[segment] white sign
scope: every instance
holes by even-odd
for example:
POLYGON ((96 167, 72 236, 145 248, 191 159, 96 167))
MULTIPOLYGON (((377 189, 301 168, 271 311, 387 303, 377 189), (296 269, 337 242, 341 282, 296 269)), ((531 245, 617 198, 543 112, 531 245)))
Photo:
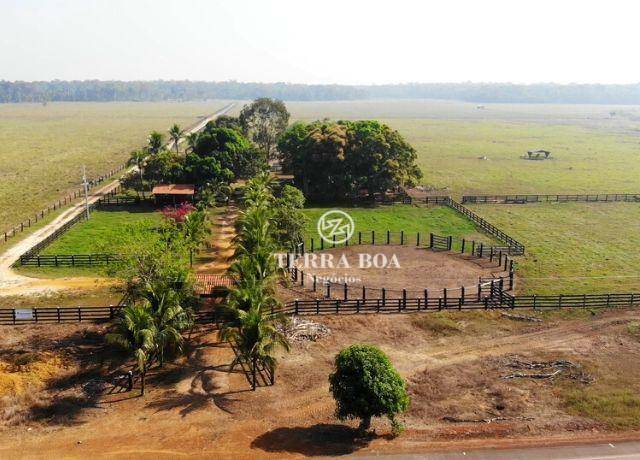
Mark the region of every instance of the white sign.
POLYGON ((317 223, 317 230, 322 239, 329 244, 335 243, 340 244, 344 243, 351 238, 355 230, 355 225, 353 220, 350 215, 343 211, 339 210, 331 210, 324 213, 319 219, 317 223))
POLYGON ((33 315, 33 309, 15 309, 15 316, 16 320, 31 320, 34 318, 33 315))

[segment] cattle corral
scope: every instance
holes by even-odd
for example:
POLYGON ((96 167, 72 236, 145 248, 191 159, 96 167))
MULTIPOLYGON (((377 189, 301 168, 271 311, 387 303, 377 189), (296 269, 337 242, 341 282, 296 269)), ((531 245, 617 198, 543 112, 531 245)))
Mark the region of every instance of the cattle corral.
MULTIPOLYGON (((637 357, 640 295, 633 268, 638 246, 633 219, 640 208, 636 191, 623 179, 622 194, 599 194, 585 188, 586 176, 578 173, 573 189, 583 193, 493 195, 514 192, 515 180, 494 182, 487 188, 459 188, 460 178, 454 175, 455 191, 432 190, 417 200, 379 200, 384 206, 344 208, 354 213, 358 228, 346 246, 320 239, 311 226, 304 244, 293 249, 292 262, 276 292, 283 305, 273 311, 315 322, 330 331, 323 337, 294 343, 292 354, 279 356, 277 384, 247 394, 246 372, 227 369, 233 351, 221 342, 210 314, 188 334, 194 338, 186 357, 151 375, 154 387, 144 400, 128 399, 113 404, 111 396, 83 394, 91 380, 113 376, 102 367, 89 376, 79 371, 80 360, 66 356, 66 370, 41 383, 42 397, 25 415, 39 433, 19 438, 23 447, 49 446, 54 454, 86 436, 93 441, 76 447, 87 456, 115 443, 128 452, 135 440, 120 429, 124 422, 139 427, 135 435, 164 436, 154 443, 171 454, 179 442, 184 452, 215 455, 264 456, 336 455, 362 451, 383 452, 419 445, 450 445, 462 439, 482 444, 482 438, 531 439, 570 438, 640 428, 637 357), (384 426, 376 425, 377 435, 359 445, 351 425, 336 425, 326 379, 336 352, 355 341, 380 345, 407 381, 413 408, 404 416, 408 431, 392 442, 384 426), (306 255, 346 257, 349 266, 320 267, 301 263, 306 255), (66 412, 54 402, 53 389, 62 388, 74 402, 66 412), (58 436, 38 429, 56 423, 76 426, 58 436), (360 254, 371 254, 371 266, 359 267, 360 254), (86 409, 97 401, 104 409, 99 416, 86 409), (189 420, 189 434, 179 429, 189 420), (581 266, 586 280, 577 280, 581 266)), ((9 328, 19 346, 49 353, 67 344, 103 358, 90 341, 104 333, 103 325, 83 324, 112 320, 121 307, 49 309, 31 310, 25 304, 21 311, 0 310, 0 322, 23 325, 9 328), (45 338, 28 345, 38 333, 45 338), (50 324, 83 321, 78 325, 50 324)), ((523 166, 551 168, 551 182, 559 178, 558 166, 577 159, 564 151, 558 160, 523 166)), ((537 128, 547 138, 581 134, 584 130, 537 128)), ((544 179, 523 174, 523 191, 536 193, 544 179)), ((444 128, 436 122, 396 120, 396 126, 444 128)), ((200 287, 210 291, 220 287, 218 275, 207 275, 200 287)), ((519 133, 523 126, 502 127, 490 132, 519 133)), ((481 177, 484 167, 468 166, 469 177, 481 177)), ((312 219, 331 206, 306 209, 312 219)), ((440 181, 445 169, 433 168, 428 173, 440 181)), ((15 356, 0 352, 0 361, 12 363, 15 356)), ((481 132, 489 126, 486 120, 473 120, 481 132)), ((507 168, 489 154, 491 162, 503 171, 507 168)), ((16 429, 8 428, 0 437, 17 435, 16 429)), ((463 121, 462 133, 469 129, 470 120, 463 121)), ((588 135, 600 137, 596 129, 588 135)))

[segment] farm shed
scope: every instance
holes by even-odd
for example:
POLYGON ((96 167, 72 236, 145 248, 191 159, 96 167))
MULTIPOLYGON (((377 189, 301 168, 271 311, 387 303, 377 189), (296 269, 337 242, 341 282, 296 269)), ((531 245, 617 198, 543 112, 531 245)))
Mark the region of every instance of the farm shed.
POLYGON ((540 149, 536 150, 531 150, 527 151, 528 157, 530 159, 539 159, 544 156, 545 159, 549 158, 551 152, 546 150, 540 149))
POLYGON ((169 203, 174 204, 188 201, 193 202, 195 193, 195 186, 191 184, 161 184, 154 186, 152 192, 157 204, 165 204, 169 203))

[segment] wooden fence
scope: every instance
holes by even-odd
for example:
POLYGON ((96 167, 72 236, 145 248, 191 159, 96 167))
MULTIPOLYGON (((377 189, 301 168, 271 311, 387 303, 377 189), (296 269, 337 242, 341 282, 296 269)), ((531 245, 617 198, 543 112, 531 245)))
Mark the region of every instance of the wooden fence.
POLYGON ((537 195, 518 194, 514 195, 467 195, 462 197, 462 203, 485 204, 523 204, 553 202, 640 202, 640 194, 559 194, 553 195, 549 194, 543 195, 537 195))
MULTIPOLYGON (((84 189, 79 189, 65 197, 60 199, 47 207, 36 213, 31 217, 17 225, 3 232, 0 242, 6 242, 13 237, 34 225, 50 213, 70 204, 75 200, 84 197, 84 189)), ((95 179, 89 181, 89 190, 101 184, 106 180, 125 169, 128 165, 124 164, 95 179)))
POLYGON ((461 204, 450 198, 446 201, 448 206, 464 215, 474 222, 479 227, 486 232, 505 244, 510 254, 515 255, 523 255, 525 251, 525 246, 473 212, 461 204))
POLYGON ((108 307, 53 307, 31 308, 20 308, 14 309, 0 308, 0 324, 27 324, 34 323, 97 322, 113 320, 123 306, 110 306, 108 307))
POLYGON ((116 254, 62 254, 46 255, 32 254, 20 256, 19 263, 24 266, 45 267, 82 267, 105 266, 120 260, 120 255, 116 254))

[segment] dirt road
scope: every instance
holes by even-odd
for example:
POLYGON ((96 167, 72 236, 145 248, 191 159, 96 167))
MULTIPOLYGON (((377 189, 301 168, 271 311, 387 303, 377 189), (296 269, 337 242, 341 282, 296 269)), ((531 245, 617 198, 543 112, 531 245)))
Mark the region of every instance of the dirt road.
MULTIPOLYGON (((15 274, 11 268, 21 255, 53 233, 66 223, 84 211, 85 205, 84 201, 79 201, 64 212, 51 222, 12 246, 0 255, 0 296, 41 293, 73 288, 92 287, 99 281, 95 278, 84 277, 80 278, 46 279, 37 279, 15 274)), ((228 112, 235 104, 231 103, 203 120, 192 128, 184 133, 185 136, 199 131, 210 121, 228 112)), ((88 200, 90 204, 95 203, 99 198, 113 190, 120 185, 119 179, 91 192, 88 200)), ((134 170, 133 167, 124 173, 134 170)))

